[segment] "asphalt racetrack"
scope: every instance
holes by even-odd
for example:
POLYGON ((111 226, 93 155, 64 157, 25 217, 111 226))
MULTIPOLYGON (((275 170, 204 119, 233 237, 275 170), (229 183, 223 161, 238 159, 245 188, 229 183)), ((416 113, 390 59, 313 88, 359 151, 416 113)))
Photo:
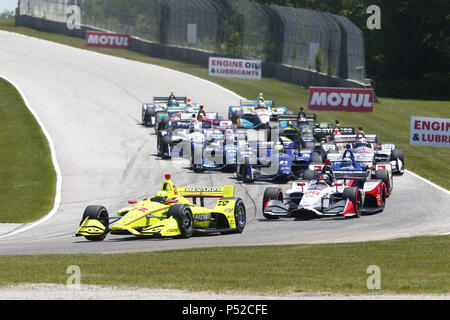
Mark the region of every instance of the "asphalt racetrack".
POLYGON ((9 230, 0 236, 0 254, 87 253, 129 252, 216 246, 238 246, 379 240, 420 235, 436 235, 450 232, 450 192, 435 187, 408 172, 394 178, 394 190, 383 213, 354 219, 333 218, 311 219, 289 218, 270 221, 263 218, 261 212, 262 193, 269 183, 258 183, 243 186, 229 173, 212 173, 196 174, 188 170, 188 160, 161 160, 156 157, 156 137, 152 128, 140 126, 141 102, 151 102, 153 96, 166 96, 172 90, 179 95, 187 95, 195 102, 201 102, 210 111, 217 111, 226 116, 227 106, 239 102, 239 96, 212 83, 168 69, 91 52, 17 34, 0 31, 0 75, 12 81, 21 91, 42 122, 52 139, 62 177, 60 201, 56 211, 41 221, 9 230), (166 173, 171 173, 173 181, 179 186, 209 186, 236 185, 236 195, 244 200, 247 210, 247 226, 242 234, 202 236, 188 239, 147 239, 110 235, 102 242, 91 242, 73 236, 79 224, 84 208, 91 204, 103 204, 113 216, 116 210, 127 205, 129 198, 138 200, 157 193, 166 173))

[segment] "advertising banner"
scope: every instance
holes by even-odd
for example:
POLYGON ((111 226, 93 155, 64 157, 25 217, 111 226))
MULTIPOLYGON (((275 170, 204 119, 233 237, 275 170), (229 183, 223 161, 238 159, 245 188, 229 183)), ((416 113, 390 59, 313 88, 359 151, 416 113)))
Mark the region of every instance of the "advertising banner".
POLYGON ((124 49, 128 49, 130 42, 130 35, 126 34, 109 33, 101 32, 88 31, 86 34, 86 46, 91 47, 113 48, 124 49))
POLYGON ((446 147, 450 147, 450 119, 436 118, 419 117, 411 116, 410 133, 410 145, 424 145, 446 147))
POLYGON ((261 60, 256 60, 234 59, 229 58, 209 57, 209 75, 214 76, 231 78, 252 79, 261 79, 262 75, 261 60))
POLYGON ((309 110, 328 111, 337 111, 360 112, 373 112, 374 93, 372 89, 348 88, 322 87, 309 87, 309 110))

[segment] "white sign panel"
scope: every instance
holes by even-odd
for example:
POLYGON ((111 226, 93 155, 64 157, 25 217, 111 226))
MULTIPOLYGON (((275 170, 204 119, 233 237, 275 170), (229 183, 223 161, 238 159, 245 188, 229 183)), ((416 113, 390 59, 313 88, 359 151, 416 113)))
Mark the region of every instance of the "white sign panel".
POLYGON ((229 58, 209 57, 209 75, 214 76, 231 78, 252 79, 261 79, 262 73, 261 60, 256 60, 234 59, 229 58))
POLYGON ((411 116, 410 133, 410 144, 415 145, 425 145, 445 147, 450 147, 450 119, 434 118, 421 117, 417 117, 411 116))

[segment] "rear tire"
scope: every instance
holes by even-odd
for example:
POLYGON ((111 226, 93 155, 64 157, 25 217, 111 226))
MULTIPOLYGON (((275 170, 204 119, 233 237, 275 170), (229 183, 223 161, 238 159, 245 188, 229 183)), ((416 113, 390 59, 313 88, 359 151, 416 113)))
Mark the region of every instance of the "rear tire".
MULTIPOLYGON (((107 210, 104 206, 94 205, 89 205, 85 210, 83 214, 82 221, 80 222, 80 226, 81 224, 86 218, 98 220, 99 221, 104 225, 106 229, 109 227, 109 215, 107 210)), ((102 235, 85 236, 86 239, 92 241, 101 241, 105 239, 107 232, 106 232, 102 235)))
POLYGON ((162 138, 161 145, 161 149, 160 151, 162 159, 170 159, 171 157, 169 151, 170 146, 171 142, 171 137, 169 136, 163 136, 162 138))
POLYGON ((267 205, 270 200, 278 200, 283 201, 284 196, 281 188, 271 187, 269 187, 265 189, 263 197, 262 208, 263 216, 267 219, 276 219, 280 218, 278 216, 274 216, 267 214, 264 213, 267 205))
POLYGON ((305 180, 313 180, 315 179, 315 175, 314 171, 307 169, 305 171, 304 169, 303 178, 305 180))
POLYGON ((167 214, 170 218, 171 215, 177 222, 181 233, 179 236, 181 238, 190 238, 194 231, 194 221, 192 213, 188 205, 182 204, 177 204, 170 207, 167 214))

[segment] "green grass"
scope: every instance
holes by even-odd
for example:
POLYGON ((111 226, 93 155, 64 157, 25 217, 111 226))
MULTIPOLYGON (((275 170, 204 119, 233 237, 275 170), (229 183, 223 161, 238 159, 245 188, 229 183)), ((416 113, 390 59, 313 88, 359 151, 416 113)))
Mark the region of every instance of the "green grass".
MULTIPOLYGON (((385 98, 379 97, 380 103, 375 105, 375 110, 372 114, 360 113, 330 112, 316 112, 320 121, 332 121, 339 119, 343 125, 357 127, 362 124, 366 133, 378 133, 381 142, 394 142, 398 148, 404 149, 406 168, 424 177, 445 188, 450 190, 450 173, 448 162, 450 155, 450 148, 440 147, 418 146, 409 145, 409 128, 411 116, 421 116, 445 118, 450 118, 450 101, 409 100, 385 98)), ((308 89, 300 86, 268 78, 260 80, 250 80, 219 78, 208 76, 207 68, 174 61, 154 58, 141 54, 125 50, 89 48, 89 50, 137 61, 159 65, 197 76, 216 83, 244 97, 256 99, 259 93, 263 92, 266 98, 274 99, 278 105, 284 105, 296 112, 300 106, 307 107, 308 95, 308 89)), ((70 37, 37 31, 26 27, 15 27, 12 19, 0 20, 0 29, 11 31, 79 48, 86 49, 84 39, 70 37)))
POLYGON ((217 292, 234 291, 257 293, 321 292, 342 293, 396 293, 429 294, 448 293, 450 286, 449 268, 450 262, 450 236, 422 237, 387 241, 360 243, 314 245, 296 245, 194 249, 141 253, 86 255, 6 256, 0 256, 0 285, 16 285, 22 283, 49 283, 66 284, 69 276, 66 271, 70 265, 78 265, 81 271, 81 284, 176 289, 199 291, 209 290, 217 292), (373 264, 380 268, 381 290, 369 290, 366 285, 368 277, 367 268, 373 264))
POLYGON ((49 145, 37 122, 25 105, 20 95, 10 83, 0 78, 0 187, 0 201, 1 205, 0 222, 21 223, 33 221, 48 213, 53 205, 55 194, 56 173, 53 167, 49 145))

